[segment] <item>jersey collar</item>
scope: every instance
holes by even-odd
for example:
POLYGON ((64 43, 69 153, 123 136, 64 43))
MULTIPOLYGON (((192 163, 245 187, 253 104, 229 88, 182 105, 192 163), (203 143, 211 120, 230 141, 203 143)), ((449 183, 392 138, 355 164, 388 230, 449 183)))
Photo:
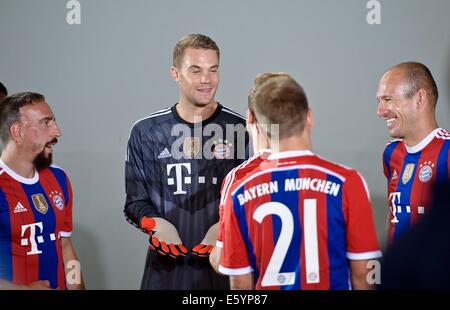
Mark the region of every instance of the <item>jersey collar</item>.
POLYGON ((443 130, 440 128, 438 128, 434 130, 429 134, 420 142, 414 146, 410 147, 406 146, 406 143, 405 146, 407 152, 411 154, 416 153, 420 151, 426 147, 432 140, 440 130, 443 130))
POLYGON ((286 158, 293 157, 306 156, 310 156, 315 155, 309 150, 294 150, 290 151, 286 151, 275 153, 270 154, 268 158, 269 160, 286 158))
POLYGON ((218 101, 216 109, 211 116, 199 123, 191 123, 183 119, 178 113, 176 109, 176 106, 178 103, 171 107, 172 112, 177 120, 179 121, 177 122, 183 123, 189 126, 194 128, 196 126, 205 126, 210 123, 214 121, 219 115, 222 110, 222 106, 218 101))
POLYGON ((35 172, 33 178, 26 178, 21 176, 15 172, 10 168, 1 160, 0 161, 0 167, 14 179, 19 182, 25 184, 31 185, 37 183, 39 179, 39 175, 37 170, 35 168, 35 172))

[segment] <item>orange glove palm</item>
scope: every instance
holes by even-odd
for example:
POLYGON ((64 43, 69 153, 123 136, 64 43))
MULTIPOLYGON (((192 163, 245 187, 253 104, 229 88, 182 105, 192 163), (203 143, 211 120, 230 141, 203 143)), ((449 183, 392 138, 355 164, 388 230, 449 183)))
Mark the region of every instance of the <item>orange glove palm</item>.
POLYGON ((160 254, 165 256, 166 255, 176 258, 183 256, 185 256, 188 252, 184 245, 183 245, 177 230, 173 224, 166 220, 162 218, 156 217, 149 218, 144 216, 141 221, 141 226, 150 236, 149 242, 149 246, 151 249, 156 251, 160 254))
POLYGON ((193 254, 197 255, 201 257, 208 257, 215 245, 217 237, 218 229, 218 223, 212 225, 208 230, 200 244, 199 244, 192 249, 193 254))

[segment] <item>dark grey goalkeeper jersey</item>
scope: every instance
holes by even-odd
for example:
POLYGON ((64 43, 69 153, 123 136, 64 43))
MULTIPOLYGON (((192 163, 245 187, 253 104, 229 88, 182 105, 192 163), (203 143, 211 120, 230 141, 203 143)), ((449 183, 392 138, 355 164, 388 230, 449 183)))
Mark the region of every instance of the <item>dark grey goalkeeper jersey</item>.
MULTIPOLYGON (((175 106, 155 113, 137 122, 133 127, 129 138, 125 168, 126 181, 126 201, 124 211, 127 218, 131 223, 138 227, 143 216, 152 217, 156 216, 165 218, 177 228, 183 243, 189 251, 202 240, 208 229, 219 220, 218 209, 222 181, 228 172, 248 158, 248 136, 245 130, 245 119, 240 115, 220 105, 208 120, 194 124, 185 122, 176 111, 175 106)), ((176 260, 169 257, 160 256, 149 249, 147 256, 141 289, 229 289, 228 277, 219 276, 211 269, 208 258, 200 258, 190 253, 184 257, 176 260)))

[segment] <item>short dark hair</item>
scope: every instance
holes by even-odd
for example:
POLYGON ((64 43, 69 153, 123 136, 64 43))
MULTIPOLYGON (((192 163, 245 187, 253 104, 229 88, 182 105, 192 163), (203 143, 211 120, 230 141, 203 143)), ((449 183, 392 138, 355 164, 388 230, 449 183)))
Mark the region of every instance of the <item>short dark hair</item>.
POLYGON ((207 36, 202 34, 189 34, 189 35, 182 37, 179 41, 174 48, 173 53, 173 67, 179 68, 181 64, 184 53, 187 48, 200 49, 210 49, 216 51, 219 60, 220 58, 220 52, 219 48, 214 40, 207 36))
MULTIPOLYGON (((254 114, 259 124, 264 124, 268 125, 277 124, 279 127, 279 138, 281 139, 302 133, 305 127, 307 114, 309 110, 308 100, 302 87, 290 76, 286 73, 268 73, 258 76, 255 80, 255 86, 251 91, 249 97, 249 108, 254 114)), ((270 138, 270 130, 268 134, 270 138)))
POLYGON ((0 138, 4 146, 7 144, 10 138, 10 129, 13 124, 21 120, 20 109, 24 106, 33 104, 39 102, 45 101, 45 97, 41 94, 32 92, 22 92, 20 93, 14 94, 5 98, 0 103, 0 138))
POLYGON ((404 91, 404 95, 409 98, 416 94, 419 89, 424 89, 431 98, 431 101, 434 106, 437 103, 439 94, 437 86, 435 81, 429 68, 423 64, 418 62, 414 62, 406 62, 396 65, 391 69, 399 69, 404 71, 405 79, 407 83, 406 87, 404 91))
POLYGON ((4 84, 0 82, 0 92, 4 94, 6 97, 8 94, 7 88, 4 86, 4 84))

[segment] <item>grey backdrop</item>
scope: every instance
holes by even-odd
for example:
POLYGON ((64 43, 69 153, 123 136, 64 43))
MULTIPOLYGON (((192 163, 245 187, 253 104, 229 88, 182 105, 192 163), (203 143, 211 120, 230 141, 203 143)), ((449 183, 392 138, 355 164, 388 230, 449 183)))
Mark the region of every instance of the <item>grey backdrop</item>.
POLYGON ((232 0, 222 1, 200 0, 132 0, 81 0, 82 25, 67 25, 66 20, 66 0, 0 0, 0 80, 13 92, 32 90, 45 94, 55 113, 63 135, 55 149, 55 162, 63 167, 71 178, 74 191, 74 242, 81 260, 87 287, 93 289, 137 289, 140 284, 148 238, 126 222, 122 213, 124 200, 124 156, 130 128, 135 121, 154 111, 174 104, 178 98, 178 87, 169 76, 173 46, 182 35, 189 33, 204 33, 214 38, 221 48, 221 83, 216 97, 220 102, 244 114, 247 94, 256 74, 268 71, 285 71, 290 73, 304 86, 315 114, 314 151, 328 158, 359 169, 370 187, 380 240, 384 242, 386 233, 385 181, 382 173, 380 155, 388 139, 385 122, 377 118, 375 94, 379 77, 390 66, 406 60, 416 60, 426 63, 434 73, 441 95, 438 106, 438 120, 441 127, 450 128, 448 116, 450 64, 450 0, 411 0, 381 1, 381 25, 368 25, 366 21, 366 0, 263 0, 232 0))

